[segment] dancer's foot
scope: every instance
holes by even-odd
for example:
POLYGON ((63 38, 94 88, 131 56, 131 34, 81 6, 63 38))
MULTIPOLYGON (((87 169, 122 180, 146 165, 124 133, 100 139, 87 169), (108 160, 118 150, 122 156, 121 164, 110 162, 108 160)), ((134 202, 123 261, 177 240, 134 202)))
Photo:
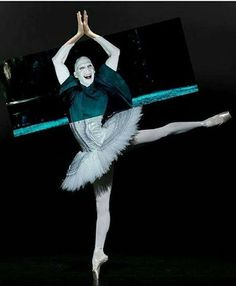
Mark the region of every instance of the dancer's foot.
POLYGON ((94 253, 92 261, 92 265, 93 279, 97 281, 99 280, 99 276, 101 265, 107 261, 108 260, 108 256, 104 254, 105 253, 101 250, 99 250, 94 253))
POLYGON ((203 121, 203 126, 208 127, 212 127, 218 125, 220 125, 226 122, 232 118, 231 113, 230 115, 229 111, 226 111, 211 117, 203 121))

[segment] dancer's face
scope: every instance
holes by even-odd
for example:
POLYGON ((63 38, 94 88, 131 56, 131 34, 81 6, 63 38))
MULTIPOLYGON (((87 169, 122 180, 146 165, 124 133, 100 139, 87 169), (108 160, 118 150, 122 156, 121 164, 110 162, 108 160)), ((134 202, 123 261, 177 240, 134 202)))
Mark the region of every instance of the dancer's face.
POLYGON ((81 84, 87 87, 92 84, 94 80, 95 70, 93 65, 90 59, 86 57, 81 57, 76 61, 75 66, 74 76, 79 80, 81 84))

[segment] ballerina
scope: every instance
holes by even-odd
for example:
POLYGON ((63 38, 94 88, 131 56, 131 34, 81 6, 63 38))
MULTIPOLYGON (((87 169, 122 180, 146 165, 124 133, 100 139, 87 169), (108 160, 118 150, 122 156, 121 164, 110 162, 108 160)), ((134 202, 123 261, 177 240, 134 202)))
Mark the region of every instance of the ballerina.
POLYGON ((63 99, 68 103, 69 109, 69 125, 82 150, 78 152, 70 165, 65 178, 62 184, 62 188, 68 191, 76 191, 83 187, 88 183, 93 184, 96 203, 97 217, 96 226, 95 245, 92 260, 92 269, 94 280, 98 282, 100 269, 101 265, 108 260, 108 256, 104 252, 104 246, 107 234, 110 224, 110 218, 109 203, 112 186, 113 170, 113 163, 129 145, 136 145, 155 141, 169 135, 182 133, 200 127, 211 127, 222 124, 228 121, 231 117, 230 113, 227 111, 201 121, 185 122, 173 122, 159 128, 144 130, 138 130, 138 123, 141 117, 142 107, 132 107, 132 97, 128 87, 124 80, 117 72, 120 50, 103 37, 93 32, 88 25, 88 15, 86 11, 83 12, 83 18, 80 10, 77 14, 78 29, 76 34, 63 45, 52 59, 57 77, 61 86, 60 93, 63 99), (106 61, 96 72, 92 62, 89 58, 84 56, 77 59, 74 66, 74 73, 72 76, 65 64, 70 51, 77 41, 85 35, 95 41, 104 49, 108 57, 106 61))

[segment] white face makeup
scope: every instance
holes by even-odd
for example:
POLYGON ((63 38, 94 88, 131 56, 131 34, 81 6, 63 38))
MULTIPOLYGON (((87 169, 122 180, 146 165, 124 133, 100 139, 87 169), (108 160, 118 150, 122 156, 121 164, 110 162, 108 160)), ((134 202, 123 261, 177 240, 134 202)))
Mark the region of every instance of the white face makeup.
POLYGON ((94 80, 95 70, 93 65, 90 59, 86 57, 81 57, 76 61, 75 65, 75 69, 74 76, 79 80, 81 84, 87 87, 92 84, 94 80))

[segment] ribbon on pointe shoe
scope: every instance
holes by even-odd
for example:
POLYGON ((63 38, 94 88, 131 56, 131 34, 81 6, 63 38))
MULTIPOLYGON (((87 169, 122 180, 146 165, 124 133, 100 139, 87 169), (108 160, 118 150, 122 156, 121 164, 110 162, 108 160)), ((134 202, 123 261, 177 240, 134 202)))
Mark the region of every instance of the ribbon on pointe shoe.
POLYGON ((100 257, 97 257, 93 258, 93 270, 92 268, 93 275, 93 279, 96 281, 100 280, 99 279, 99 277, 101 265, 107 261, 108 261, 108 256, 103 253, 102 254, 100 257))

